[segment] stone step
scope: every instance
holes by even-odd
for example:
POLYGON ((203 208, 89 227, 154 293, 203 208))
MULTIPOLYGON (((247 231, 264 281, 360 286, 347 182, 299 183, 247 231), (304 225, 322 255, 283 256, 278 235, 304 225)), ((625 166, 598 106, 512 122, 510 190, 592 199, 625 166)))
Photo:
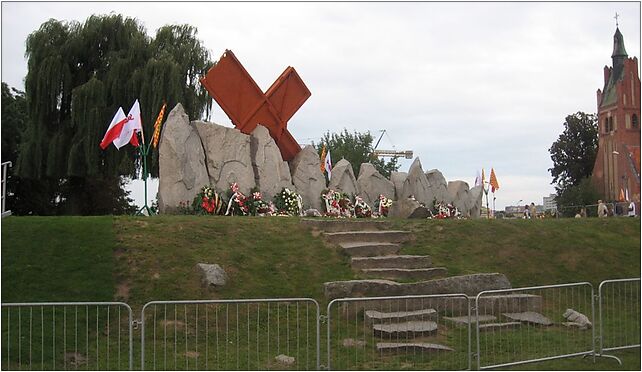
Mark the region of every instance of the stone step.
POLYGON ((397 351, 412 352, 451 352, 456 350, 449 347, 443 345, 431 343, 392 343, 380 342, 376 344, 377 352, 393 352, 397 351))
POLYGON ((398 279, 415 280, 427 280, 445 276, 447 273, 447 269, 443 267, 438 267, 434 268, 414 269, 385 268, 369 269, 360 270, 364 276, 374 278, 389 279, 394 280, 398 279))
POLYGON ((438 314, 436 310, 432 309, 419 309, 421 310, 409 311, 385 312, 374 310, 369 310, 365 311, 365 318, 367 323, 401 322, 403 321, 420 320, 427 320, 436 321, 438 318, 438 314))
POLYGON ((428 268, 432 267, 432 261, 431 256, 411 255, 389 255, 385 256, 365 257, 353 257, 351 260, 351 265, 353 269, 365 269, 388 268, 413 269, 428 268))
MULTIPOLYGON (((467 326, 469 323, 473 325, 477 323, 477 317, 474 315, 470 315, 470 320, 468 316, 448 317, 443 317, 443 319, 456 325, 467 326)), ((479 323, 486 323, 496 321, 498 317, 491 315, 479 315, 479 323)))
POLYGON ((399 252, 400 248, 400 244, 390 243, 381 243, 359 242, 353 242, 351 243, 341 243, 339 244, 343 249, 344 252, 353 257, 366 257, 386 255, 393 255, 399 252))
POLYGON ((412 234, 407 231, 387 230, 385 231, 355 231, 329 232, 323 233, 326 240, 331 243, 360 242, 394 243, 400 243, 408 241, 412 238, 412 234))
POLYGON ((364 231, 375 231, 387 229, 392 225, 388 221, 364 220, 328 219, 318 219, 305 218, 300 221, 305 226, 314 229, 326 232, 364 231))
POLYGON ((438 327, 436 322, 427 320, 425 321, 412 321, 397 323, 389 323, 373 324, 374 335, 381 338, 400 337, 419 337, 432 335, 436 333, 438 327))
POLYGON ((505 322, 503 323, 488 323, 480 324, 479 327, 479 331, 482 332, 494 331, 498 330, 513 329, 521 326, 521 322, 505 322))
POLYGON ((545 316, 539 313, 531 311, 526 312, 508 313, 502 313, 503 316, 513 321, 517 321, 534 325, 550 326, 554 323, 551 320, 545 316))
MULTIPOLYGON (((348 303, 343 302, 339 304, 340 313, 343 317, 352 318, 361 311, 374 310, 386 312, 391 310, 398 310, 411 311, 429 308, 434 309, 445 316, 454 317, 464 317, 468 312, 468 300, 463 297, 439 297, 431 298, 409 299, 405 298, 386 300, 357 301, 348 303)), ((487 316, 492 316, 497 317, 503 312, 522 312, 531 311, 542 312, 542 299, 539 295, 523 294, 504 294, 506 295, 488 296, 484 296, 480 298, 480 318, 487 316)), ((471 307, 475 305, 475 298, 470 297, 471 307)), ((471 311, 471 317, 474 317, 474 311, 471 311)), ((367 297, 358 295, 354 297, 367 297)), ((384 283, 389 281, 382 280, 384 283)))
MULTIPOLYGON (((324 283, 326 298, 331 299, 351 297, 367 297, 390 296, 417 295, 443 294, 454 293, 461 293, 472 296, 484 290, 505 289, 511 288, 510 283, 505 275, 497 273, 484 273, 449 277, 413 283, 400 283, 388 280, 380 280, 374 279, 328 282, 324 283)), ((506 312, 513 312, 508 310, 503 310, 506 312)))

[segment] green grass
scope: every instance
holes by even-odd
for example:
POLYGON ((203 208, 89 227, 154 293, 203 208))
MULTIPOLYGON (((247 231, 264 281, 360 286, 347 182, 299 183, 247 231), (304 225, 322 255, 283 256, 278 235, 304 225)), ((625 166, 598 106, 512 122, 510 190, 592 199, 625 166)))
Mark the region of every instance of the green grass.
MULTIPOLYGON (((124 301, 132 306, 135 318, 139 318, 142 305, 150 301, 161 300, 310 297, 319 301, 323 315, 328 302, 323 295, 323 282, 358 278, 339 248, 326 244, 293 218, 211 217, 207 216, 105 217, 14 217, 2 219, 2 302, 51 301, 124 301), (228 285, 217 289, 204 288, 196 266, 200 262, 220 264, 228 272, 228 285)), ((431 254, 435 266, 446 266, 450 275, 484 272, 505 273, 514 287, 588 281, 596 287, 601 280, 640 276, 640 219, 614 218, 610 219, 507 220, 444 221, 440 220, 390 220, 394 228, 414 231, 415 239, 403 246, 401 254, 431 254)), ((303 305, 292 302, 267 309, 267 305, 207 305, 174 307, 167 316, 163 306, 146 310, 146 351, 149 362, 165 363, 160 350, 154 348, 153 338, 157 336, 156 348, 166 344, 171 356, 167 367, 178 369, 201 367, 208 361, 210 367, 272 369, 287 368, 274 362, 275 345, 289 348, 291 354, 299 353, 299 368, 309 367, 309 342, 296 344, 288 332, 300 328, 288 316, 304 309, 303 305), (229 351, 229 360, 221 360, 206 351, 216 335, 229 351), (268 311, 271 315, 269 350, 266 325, 268 311), (175 330, 166 326, 175 317, 181 326, 175 330), (174 350, 178 357, 174 366, 174 350)), ((357 350, 333 344, 333 365, 366 369, 440 369, 455 365, 464 369, 466 334, 449 332, 439 336, 458 351, 438 357, 377 355, 372 346, 376 338, 366 336, 370 346, 361 355, 357 350)), ((565 359, 520 366, 515 369, 640 369, 640 354, 638 350, 615 352, 625 363, 620 367, 612 359, 565 359)), ((79 350, 85 349, 90 356, 109 345, 114 351, 118 346, 113 337, 118 327, 112 317, 111 336, 105 332, 106 322, 103 313, 97 325, 92 307, 89 314, 90 326, 80 329, 81 336, 89 336, 90 343, 81 340, 79 350), (100 346, 93 346, 96 335, 100 346)), ((55 350, 33 348, 34 355, 41 350, 46 357, 56 355, 56 368, 64 364, 63 343, 77 341, 72 335, 62 335, 62 324, 75 316, 76 309, 71 307, 56 312, 55 328, 33 324, 34 332, 41 330, 46 340, 63 336, 55 350)), ((339 323, 332 324, 334 343, 362 331, 362 324, 338 317, 339 323)), ((551 348, 568 330, 552 329, 542 334, 551 348)), ((16 354, 26 357, 25 345, 13 343, 10 348, 12 368, 17 368, 16 354)), ((116 368, 117 361, 94 360, 90 358, 88 367, 116 368)), ((3 327, 2 339, 28 329, 27 323, 18 329, 15 320, 11 328, 3 327)), ((134 330, 135 368, 139 368, 140 332, 134 330)), ((325 364, 326 324, 321 324, 321 363, 325 364)), ((604 325, 628 325, 630 321, 617 314, 604 325)), ((503 341, 517 341, 522 335, 508 333, 503 341)), ((80 307, 80 323, 86 321, 85 308, 80 307)), ((500 353, 494 356, 500 362, 511 356, 500 353)), ((28 319, 26 310, 10 314, 28 319)), ((47 324, 55 315, 45 313, 43 323, 47 324)), ((6 321, 8 312, 3 310, 2 319, 6 321)), ((305 326, 314 326, 307 317, 305 326)), ((639 330, 639 322, 629 327, 639 330)), ((42 321, 37 313, 34 322, 42 321)))
POLYGON ((113 222, 111 217, 11 217, 2 219, 2 302, 53 301, 112 301, 115 285, 113 273, 116 269, 113 251, 115 244, 113 222))

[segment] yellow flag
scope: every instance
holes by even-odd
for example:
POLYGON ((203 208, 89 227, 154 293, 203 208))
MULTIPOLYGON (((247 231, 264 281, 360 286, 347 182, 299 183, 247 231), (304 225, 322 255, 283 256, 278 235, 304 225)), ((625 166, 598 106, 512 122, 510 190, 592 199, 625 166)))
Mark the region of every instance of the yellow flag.
POLYGON ((500 188, 499 185, 497 178, 494 171, 494 168, 491 168, 490 180, 489 182, 491 186, 491 190, 493 193, 500 188))
POLYGON ((164 115, 166 107, 166 103, 164 102, 162 107, 156 120, 154 124, 154 130, 152 140, 152 145, 155 149, 157 146, 159 141, 162 124, 162 122, 164 115))
POLYGON ((482 186, 484 185, 485 181, 485 172, 483 168, 482 169, 481 178, 482 182, 482 186))
POLYGON ((322 152, 320 158, 320 169, 322 173, 325 173, 325 164, 326 150, 326 146, 324 143, 322 150, 322 152))

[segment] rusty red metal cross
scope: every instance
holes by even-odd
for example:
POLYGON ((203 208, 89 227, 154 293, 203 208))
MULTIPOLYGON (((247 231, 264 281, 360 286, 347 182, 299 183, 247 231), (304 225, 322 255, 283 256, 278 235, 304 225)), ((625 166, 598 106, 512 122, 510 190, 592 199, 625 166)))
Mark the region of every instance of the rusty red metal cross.
POLYGON ((278 146, 284 160, 289 161, 302 149, 287 129, 287 122, 311 95, 309 91, 293 67, 288 67, 264 94, 230 49, 226 50, 219 60, 200 81, 228 116, 237 129, 248 135, 260 124, 266 127, 278 146))

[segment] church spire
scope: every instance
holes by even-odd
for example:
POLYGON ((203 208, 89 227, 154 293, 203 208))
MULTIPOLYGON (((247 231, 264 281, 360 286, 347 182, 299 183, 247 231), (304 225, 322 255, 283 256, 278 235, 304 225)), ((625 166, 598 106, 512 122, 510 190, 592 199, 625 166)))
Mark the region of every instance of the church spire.
POLYGON ((621 57, 628 57, 627 53, 625 49, 624 43, 623 36, 620 31, 616 26, 616 31, 614 35, 614 40, 612 58, 621 57))

